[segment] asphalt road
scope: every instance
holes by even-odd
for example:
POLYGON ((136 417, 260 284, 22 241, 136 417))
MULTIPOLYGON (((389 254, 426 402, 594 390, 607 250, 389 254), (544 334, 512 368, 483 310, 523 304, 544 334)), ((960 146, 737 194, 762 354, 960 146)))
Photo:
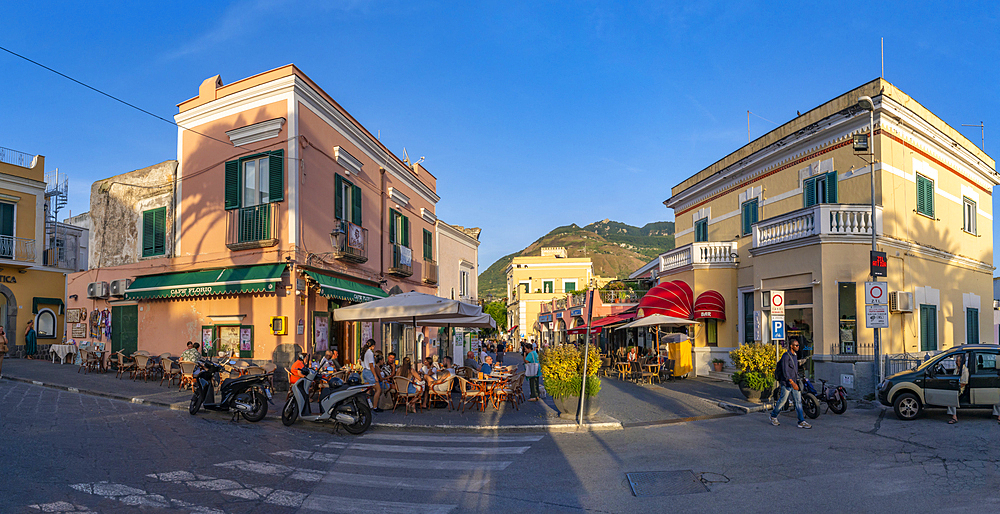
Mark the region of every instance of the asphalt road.
POLYGON ((1000 508, 1000 451, 997 446, 1000 427, 987 411, 964 413, 959 425, 946 425, 943 410, 915 422, 900 422, 883 409, 851 409, 844 415, 823 414, 809 431, 795 428, 794 418, 783 414, 781 427, 772 427, 763 413, 614 431, 573 434, 511 433, 502 435, 371 431, 362 438, 283 426, 270 420, 254 425, 214 413, 195 415, 0 380, 0 512, 144 512, 248 513, 267 512, 551 512, 833 512, 994 511, 1000 508), (641 497, 634 496, 625 473, 662 472, 633 477, 641 497))

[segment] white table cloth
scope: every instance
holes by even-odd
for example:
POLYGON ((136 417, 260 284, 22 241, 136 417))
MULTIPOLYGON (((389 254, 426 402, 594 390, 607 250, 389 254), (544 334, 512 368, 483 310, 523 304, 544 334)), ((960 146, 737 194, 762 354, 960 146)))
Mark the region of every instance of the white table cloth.
POLYGON ((49 351, 52 357, 53 364, 57 356, 60 359, 61 363, 65 364, 67 356, 77 354, 76 346, 67 344, 54 344, 50 346, 49 351))

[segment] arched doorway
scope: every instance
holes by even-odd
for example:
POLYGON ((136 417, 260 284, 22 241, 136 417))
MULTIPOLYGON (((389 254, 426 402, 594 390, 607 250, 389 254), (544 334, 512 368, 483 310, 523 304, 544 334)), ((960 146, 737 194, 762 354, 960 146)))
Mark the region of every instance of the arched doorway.
POLYGON ((20 356, 20 352, 17 349, 15 339, 15 333, 17 314, 17 302, 14 293, 6 286, 0 285, 0 325, 2 325, 7 336, 9 350, 8 355, 15 356, 20 356))

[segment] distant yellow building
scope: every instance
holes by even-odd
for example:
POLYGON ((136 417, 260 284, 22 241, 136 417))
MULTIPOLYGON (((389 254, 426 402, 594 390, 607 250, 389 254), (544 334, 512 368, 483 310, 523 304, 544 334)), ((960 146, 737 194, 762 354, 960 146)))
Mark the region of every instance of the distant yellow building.
POLYGON ((585 290, 592 285, 601 285, 602 280, 594 275, 592 259, 588 258, 568 258, 567 250, 561 247, 541 248, 540 256, 515 257, 505 270, 507 278, 508 322, 513 338, 540 341, 543 333, 554 332, 558 333, 574 326, 572 320, 557 319, 547 320, 543 325, 537 322, 542 303, 558 298, 565 300, 566 293, 585 290))
POLYGON ((53 259, 52 264, 47 264, 45 256, 45 196, 46 188, 43 156, 29 154, 0 147, 0 323, 8 334, 9 356, 23 356, 25 351, 25 330, 29 320, 34 322, 37 335, 37 356, 46 358, 49 345, 61 342, 65 337, 63 320, 66 274, 73 269, 56 268, 63 259, 53 259))
POLYGON ((662 254, 649 270, 660 282, 684 281, 697 299, 709 290, 719 292, 725 303, 712 316, 702 316, 696 299, 691 317, 704 322, 695 329, 695 372, 707 375, 712 357, 728 359, 728 351, 742 343, 769 340, 767 292, 778 289, 785 292, 787 338, 798 338, 814 358, 816 375, 866 392, 872 384, 873 330, 865 327, 865 282, 869 280, 869 253, 874 229, 879 250, 887 255, 889 308, 888 329, 881 329, 882 353, 920 355, 968 343, 994 343, 990 310, 993 267, 992 191, 1000 182, 993 159, 934 114, 885 80, 878 78, 798 116, 675 186, 665 204, 675 212, 677 249, 662 254), (869 136, 870 110, 874 109, 873 167, 867 151, 855 150, 855 136, 869 136), (861 96, 871 97, 872 106, 858 103, 861 96))

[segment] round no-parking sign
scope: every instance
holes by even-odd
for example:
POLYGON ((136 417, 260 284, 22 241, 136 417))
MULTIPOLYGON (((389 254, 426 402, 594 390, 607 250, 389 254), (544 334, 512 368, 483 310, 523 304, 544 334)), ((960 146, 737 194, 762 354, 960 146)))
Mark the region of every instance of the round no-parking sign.
POLYGON ((872 305, 888 304, 888 295, 887 288, 888 284, 885 282, 865 282, 865 292, 866 296, 865 303, 872 305))

